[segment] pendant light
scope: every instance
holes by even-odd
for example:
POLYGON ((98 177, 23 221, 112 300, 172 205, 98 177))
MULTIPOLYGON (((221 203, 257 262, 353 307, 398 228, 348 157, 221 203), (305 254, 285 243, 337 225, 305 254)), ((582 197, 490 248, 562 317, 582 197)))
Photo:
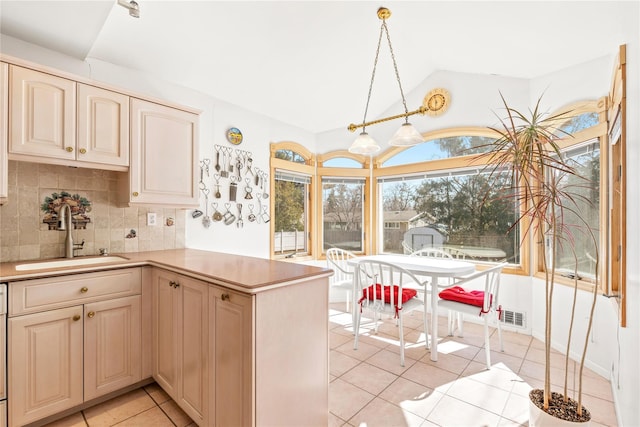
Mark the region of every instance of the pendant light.
POLYGON ((366 126, 391 120, 402 117, 405 117, 405 122, 392 137, 388 144, 395 146, 409 146, 424 142, 424 137, 408 122, 408 117, 417 113, 423 114, 427 111, 427 107, 423 106, 416 110, 411 112, 408 111, 405 98, 400 80, 397 66, 387 26, 386 21, 391 15, 390 10, 384 7, 380 7, 377 12, 378 17, 382 22, 380 29, 375 59, 362 124, 357 125, 352 123, 348 127, 349 131, 354 132, 357 128, 362 127, 362 131, 349 148, 349 152, 357 154, 364 154, 371 155, 380 150, 380 146, 376 142, 366 131, 366 126), (366 120, 379 54, 383 33, 385 34, 388 44, 400 93, 404 108, 404 114, 401 114, 368 122, 366 120))

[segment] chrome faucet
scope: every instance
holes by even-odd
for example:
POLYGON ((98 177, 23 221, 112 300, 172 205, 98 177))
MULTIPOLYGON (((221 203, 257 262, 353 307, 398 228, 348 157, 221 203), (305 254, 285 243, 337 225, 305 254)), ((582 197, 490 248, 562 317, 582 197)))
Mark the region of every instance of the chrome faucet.
POLYGON ((74 254, 74 247, 73 240, 71 232, 72 228, 72 217, 71 210, 70 206, 66 203, 62 203, 59 212, 59 217, 58 230, 62 231, 66 231, 65 246, 65 258, 73 258, 74 254))

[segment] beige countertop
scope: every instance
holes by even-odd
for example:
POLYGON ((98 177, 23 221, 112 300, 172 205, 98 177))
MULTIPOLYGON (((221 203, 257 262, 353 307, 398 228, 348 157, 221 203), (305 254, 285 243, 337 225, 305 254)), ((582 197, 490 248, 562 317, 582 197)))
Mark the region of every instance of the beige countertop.
MULTIPOLYGON (((133 253, 109 254, 125 258, 121 261, 98 264, 89 264, 78 266, 32 270, 16 270, 17 265, 39 262, 34 260, 5 263, 0 263, 0 281, 5 282, 105 270, 119 268, 150 265, 164 268, 199 279, 247 293, 256 293, 273 288, 321 277, 327 277, 333 274, 332 270, 306 265, 245 256, 191 249, 176 249, 133 253)), ((41 260, 44 262, 53 260, 41 260)))

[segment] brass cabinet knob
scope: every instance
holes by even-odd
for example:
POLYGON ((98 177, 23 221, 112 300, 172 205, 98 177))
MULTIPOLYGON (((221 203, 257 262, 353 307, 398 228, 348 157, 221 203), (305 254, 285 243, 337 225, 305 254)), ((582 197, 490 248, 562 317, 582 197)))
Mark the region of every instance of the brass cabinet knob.
POLYGON ((178 288, 180 286, 179 282, 174 281, 170 281, 169 284, 170 286, 174 288, 178 288))
POLYGON ((222 294, 221 299, 224 301, 230 301, 230 295, 228 294, 222 294))
POLYGON ((66 147, 65 150, 70 153, 73 152, 74 148, 73 150, 73 147, 66 147))
POLYGON ((78 151, 82 154, 86 154, 86 149, 84 148, 82 148, 78 151))
POLYGON ((138 197, 139 193, 138 192, 134 192, 131 194, 135 197, 138 197))
POLYGON ((81 293, 85 293, 88 292, 88 288, 86 287, 82 287, 80 290, 81 293))
POLYGON ((72 319, 74 320, 72 321, 76 321, 80 320, 81 316, 77 314, 75 315, 74 315, 72 319))
POLYGON ((93 318, 95 316, 95 312, 91 311, 86 315, 90 318, 93 318))

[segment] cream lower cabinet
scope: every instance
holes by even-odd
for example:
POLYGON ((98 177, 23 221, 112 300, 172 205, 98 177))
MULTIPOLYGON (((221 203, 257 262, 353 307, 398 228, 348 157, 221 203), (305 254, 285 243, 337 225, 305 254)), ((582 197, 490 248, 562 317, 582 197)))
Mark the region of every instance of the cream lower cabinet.
POLYGON ((9 283, 8 358, 8 386, 9 426, 19 426, 33 422, 81 404, 92 399, 141 381, 141 273, 139 268, 135 268, 9 283))
POLYGON ((8 322, 9 344, 8 367, 9 395, 9 426, 20 426, 57 413, 83 403, 83 305, 12 318, 8 322))
POLYGON ((208 313, 208 284, 182 275, 156 268, 151 274, 153 285, 152 289, 153 369, 153 376, 156 381, 191 418, 200 426, 207 425, 208 364, 207 362, 209 327, 207 319, 208 313))
POLYGON ((158 383, 199 426, 313 426, 328 425, 328 278, 312 279, 253 294, 247 294, 179 275, 155 267, 153 273, 154 377, 158 383))

